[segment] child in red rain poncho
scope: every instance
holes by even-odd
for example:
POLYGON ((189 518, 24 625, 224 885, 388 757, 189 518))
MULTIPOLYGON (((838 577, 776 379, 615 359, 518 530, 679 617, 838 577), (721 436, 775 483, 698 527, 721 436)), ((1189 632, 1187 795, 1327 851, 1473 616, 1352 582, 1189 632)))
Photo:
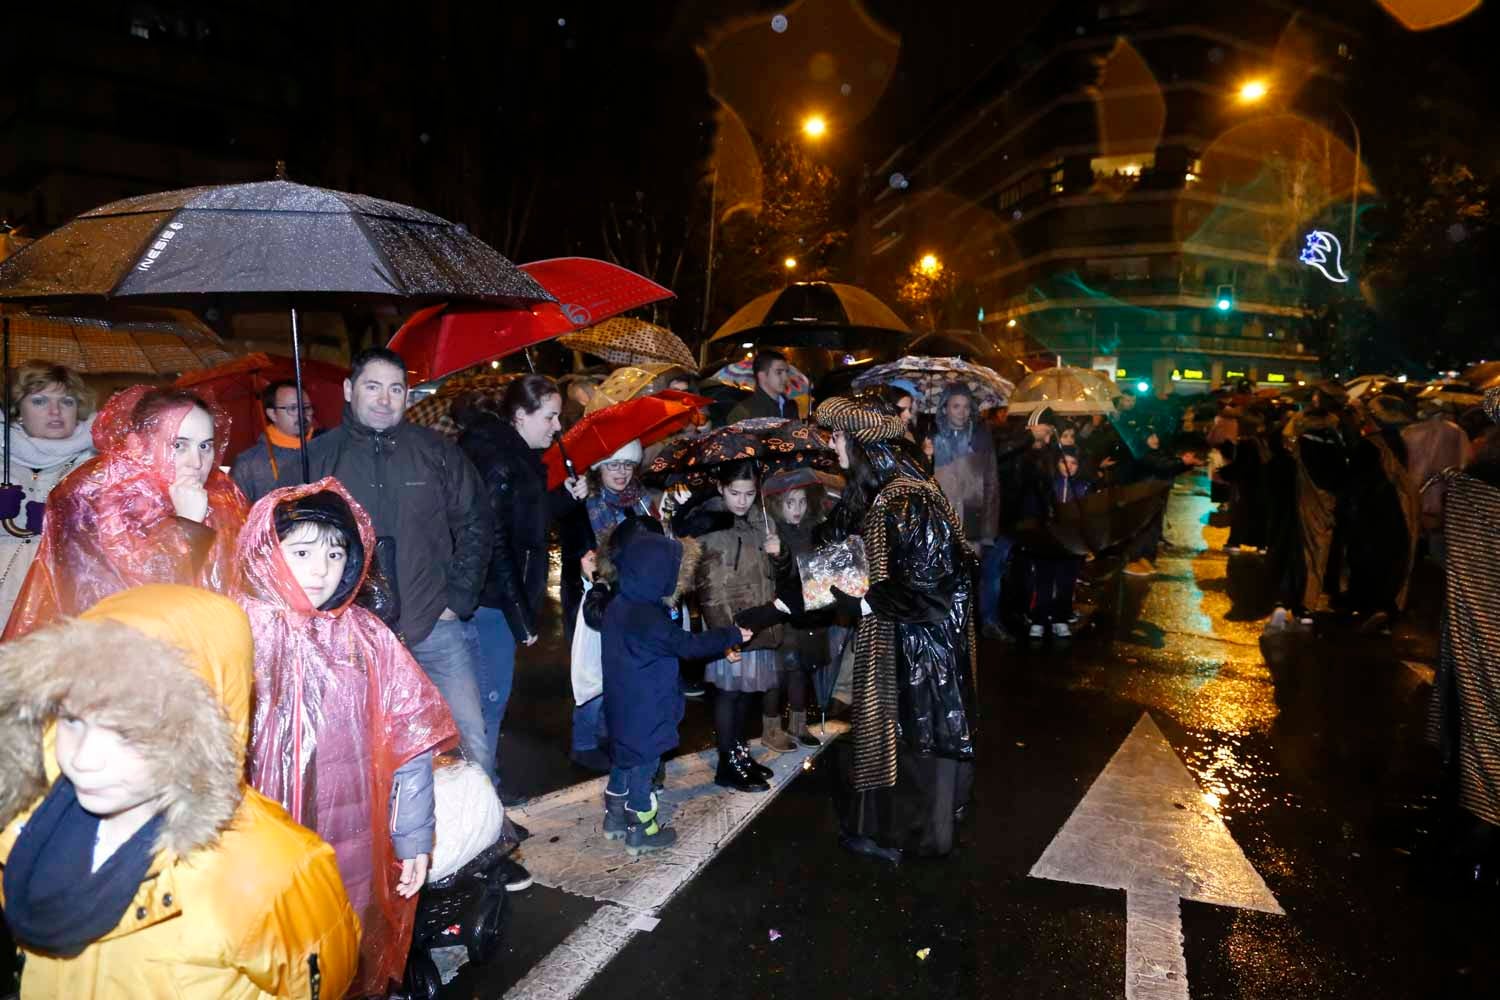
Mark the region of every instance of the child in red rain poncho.
POLYGON ((150 583, 183 583, 225 593, 234 579, 233 551, 249 505, 238 488, 220 467, 229 436, 229 419, 189 392, 138 385, 122 391, 109 400, 94 423, 93 438, 98 455, 70 473, 49 495, 39 548, 3 635, 6 640, 22 636, 60 617, 77 615, 112 593, 150 583))
POLYGON ((333 846, 345 887, 363 928, 359 970, 352 996, 383 995, 402 975, 411 938, 417 894, 425 880, 434 838, 432 754, 457 743, 457 731, 443 698, 392 632, 369 610, 356 604, 371 568, 375 539, 369 516, 334 478, 274 491, 254 504, 237 550, 243 576, 235 596, 249 616, 255 644, 255 706, 249 756, 249 782, 333 846))

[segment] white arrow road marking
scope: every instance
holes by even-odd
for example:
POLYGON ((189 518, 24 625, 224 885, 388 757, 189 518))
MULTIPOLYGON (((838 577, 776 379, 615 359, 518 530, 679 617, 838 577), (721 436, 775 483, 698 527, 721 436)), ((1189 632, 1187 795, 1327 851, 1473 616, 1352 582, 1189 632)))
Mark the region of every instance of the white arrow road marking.
POLYGON ((667 786, 660 798, 663 820, 677 831, 678 839, 671 848, 630 859, 620 841, 608 842, 602 836, 604 778, 594 779, 530 801, 516 815, 532 833, 521 849, 521 859, 540 884, 598 900, 605 904, 505 994, 507 1000, 565 1000, 578 994, 648 921, 681 890, 803 770, 803 765, 832 744, 833 739, 847 730, 845 722, 828 723, 822 748, 761 757, 761 762, 774 770, 770 793, 741 793, 715 786, 716 750, 669 760, 667 786))
POLYGON ((1183 947, 1179 899, 1279 914, 1285 913, 1149 715, 1144 714, 1031 870, 1032 877, 1124 890, 1127 895, 1126 1000, 1187 1000, 1189 993, 1183 947))

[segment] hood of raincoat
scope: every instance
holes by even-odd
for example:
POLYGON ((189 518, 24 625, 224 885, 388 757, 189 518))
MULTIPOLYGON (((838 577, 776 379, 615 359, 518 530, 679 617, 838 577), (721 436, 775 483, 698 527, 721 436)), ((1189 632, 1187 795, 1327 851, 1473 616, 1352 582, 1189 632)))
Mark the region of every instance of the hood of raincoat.
POLYGON ((205 403, 215 422, 215 463, 204 485, 209 500, 208 515, 200 525, 178 518, 169 492, 174 479, 173 442, 183 420, 194 404, 183 400, 155 406, 143 398, 155 387, 138 384, 111 397, 93 424, 93 438, 99 454, 74 470, 49 494, 41 541, 31 569, 5 631, 5 639, 19 637, 59 617, 80 613, 108 594, 151 583, 193 584, 221 593, 229 590, 234 574, 233 549, 248 507, 242 492, 219 466, 228 441, 229 418, 210 403, 205 403))
POLYGON ((370 517, 336 478, 327 477, 317 482, 275 490, 256 503, 251 509, 237 547, 236 560, 242 571, 241 586, 245 595, 295 614, 341 616, 353 603, 370 570, 376 541, 370 517), (346 565, 338 590, 325 609, 314 609, 284 560, 280 547, 280 536, 298 522, 329 524, 341 530, 348 546, 346 565))
POLYGON ((673 597, 690 585, 697 562, 699 548, 695 541, 670 538, 647 531, 638 531, 620 548, 614 560, 619 575, 620 593, 626 599, 643 603, 670 602, 673 597))
POLYGON ((972 393, 962 385, 954 384, 943 390, 936 415, 936 430, 933 436, 934 464, 939 467, 966 456, 980 449, 980 415, 972 393), (971 410, 969 421, 964 428, 954 428, 947 418, 946 409, 949 400, 960 396, 970 399, 971 410))
POLYGON ((84 716, 119 732, 145 756, 164 791, 164 820, 157 846, 181 856, 213 844, 232 819, 242 798, 245 749, 249 735, 253 652, 249 624, 243 611, 227 598, 199 589, 173 585, 149 585, 111 595, 76 619, 6 644, 0 659, 0 705, 7 707, 0 722, 0 827, 5 825, 51 787, 43 752, 43 732, 61 714, 84 716))

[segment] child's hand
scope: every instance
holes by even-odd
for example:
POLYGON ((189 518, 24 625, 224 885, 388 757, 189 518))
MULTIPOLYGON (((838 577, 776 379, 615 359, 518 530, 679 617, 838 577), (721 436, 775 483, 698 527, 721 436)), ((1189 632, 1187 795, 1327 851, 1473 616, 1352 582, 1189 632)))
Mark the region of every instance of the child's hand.
POLYGON ((406 899, 415 896, 425 882, 430 862, 430 855, 424 853, 410 859, 402 859, 401 864, 401 873, 397 888, 397 893, 406 899))
MULTIPOLYGON (((740 649, 736 647, 726 652, 725 659, 731 663, 738 663, 741 659, 741 653, 740 649)), ((742 633, 745 631, 742 629, 742 633)))
MULTIPOLYGON (((742 627, 739 629, 742 638, 742 642, 748 642, 752 639, 754 634, 751 630, 742 627)), ((736 660, 738 657, 737 652, 736 654, 736 660)))
POLYGON ((772 533, 767 539, 764 545, 763 549, 766 554, 773 557, 779 557, 781 553, 782 549, 781 543, 778 535, 772 533))
POLYGON ((596 550, 590 550, 581 558, 581 572, 585 579, 592 583, 597 571, 597 554, 596 550))

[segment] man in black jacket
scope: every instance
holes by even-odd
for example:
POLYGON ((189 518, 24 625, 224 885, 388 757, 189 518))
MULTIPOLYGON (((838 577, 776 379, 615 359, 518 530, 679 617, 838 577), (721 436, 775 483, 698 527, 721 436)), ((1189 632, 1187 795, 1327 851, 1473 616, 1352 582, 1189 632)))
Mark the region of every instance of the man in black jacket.
POLYGON ((791 369, 785 356, 775 350, 761 350, 756 356, 753 363, 753 371, 757 386, 752 395, 735 406, 728 416, 729 423, 751 418, 798 418, 798 408, 785 395, 791 369))
MULTIPOLYGON (((489 506, 475 468, 458 447, 430 429, 402 422, 406 406, 406 366, 398 355, 380 347, 358 353, 344 386, 346 402, 342 424, 308 444, 312 477, 335 476, 371 516, 377 539, 377 563, 396 591, 400 613, 397 631, 450 706, 465 754, 495 779, 495 747, 486 741, 474 660, 474 638, 469 620, 477 607, 489 560, 492 533, 489 506)), ((281 483, 296 482, 301 469, 294 463, 281 469, 281 483)))

